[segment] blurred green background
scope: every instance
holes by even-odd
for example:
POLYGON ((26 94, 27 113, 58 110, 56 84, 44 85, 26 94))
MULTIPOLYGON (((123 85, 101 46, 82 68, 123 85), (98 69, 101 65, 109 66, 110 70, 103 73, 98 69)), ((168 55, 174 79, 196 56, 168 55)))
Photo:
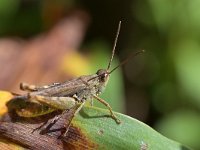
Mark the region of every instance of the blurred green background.
MULTIPOLYGON (((190 0, 149 0, 99 1, 88 0, 84 1, 74 0, 60 0, 56 1, 52 0, 0 0, 0 34, 1 38, 12 37, 28 40, 36 36, 41 33, 47 32, 57 23, 62 20, 73 11, 77 11, 84 12, 88 21, 88 26, 80 48, 81 54, 86 54, 90 56, 84 57, 89 65, 88 73, 94 73, 99 68, 106 67, 111 52, 112 46, 117 28, 118 22, 122 19, 122 27, 117 47, 115 61, 112 67, 116 65, 131 53, 138 50, 145 49, 146 53, 139 55, 111 75, 111 79, 107 89, 102 97, 107 100, 116 111, 122 112, 140 120, 151 126, 161 133, 170 138, 178 141, 195 149, 200 149, 200 46, 200 0, 190 0)), ((0 49, 1 53, 6 53, 6 48, 0 49)), ((3 72, 6 68, 5 64, 0 68, 3 72)), ((8 89, 1 85, 1 89, 8 89)))

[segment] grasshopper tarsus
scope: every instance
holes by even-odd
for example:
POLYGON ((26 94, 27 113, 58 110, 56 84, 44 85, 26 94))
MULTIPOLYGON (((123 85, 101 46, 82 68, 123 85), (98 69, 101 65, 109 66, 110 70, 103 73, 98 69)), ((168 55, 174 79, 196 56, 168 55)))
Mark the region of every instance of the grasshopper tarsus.
POLYGON ((116 117, 117 116, 113 114, 115 113, 111 114, 112 119, 114 119, 117 124, 121 124, 122 123, 121 120, 116 117))
POLYGON ((120 120, 117 118, 113 118, 116 122, 117 124, 121 124, 122 123, 121 120, 120 120))

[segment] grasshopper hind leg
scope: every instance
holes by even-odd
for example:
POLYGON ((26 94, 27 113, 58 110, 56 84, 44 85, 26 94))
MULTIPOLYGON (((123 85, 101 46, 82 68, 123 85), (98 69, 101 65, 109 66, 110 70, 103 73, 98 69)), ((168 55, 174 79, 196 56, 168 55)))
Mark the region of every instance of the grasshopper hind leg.
POLYGON ((66 129, 63 135, 63 136, 67 136, 66 135, 69 129, 71 122, 74 117, 81 109, 85 103, 85 101, 80 103, 77 102, 75 98, 69 97, 51 97, 43 96, 39 95, 33 96, 30 95, 30 100, 34 100, 40 102, 40 103, 44 103, 54 108, 61 109, 59 110, 64 110, 62 114, 58 117, 56 116, 50 123, 47 127, 47 129, 51 128, 51 126, 57 122, 60 118, 64 117, 64 114, 71 110, 74 112, 70 112, 69 116, 67 116, 67 121, 65 125, 65 129, 66 129))
POLYGON ((20 83, 20 88, 21 90, 30 92, 37 91, 37 87, 34 85, 30 85, 26 83, 20 83))
POLYGON ((65 131, 63 135, 65 137, 67 134, 72 121, 72 120, 75 116, 82 108, 84 106, 85 102, 82 103, 74 107, 74 111, 75 110, 67 124, 65 124, 65 131))
POLYGON ((29 96, 30 101, 37 101, 41 103, 43 103, 50 106, 50 107, 55 108, 60 110, 64 110, 69 109, 76 105, 77 105, 77 102, 74 98, 70 97, 52 97, 46 96, 36 95, 32 96, 30 93, 29 96))
POLYGON ((64 119, 64 129, 65 129, 64 133, 59 136, 61 137, 63 136, 64 138, 67 134, 69 130, 72 120, 75 116, 81 109, 85 103, 84 101, 83 103, 81 103, 69 109, 64 110, 61 115, 55 116, 49 123, 48 121, 46 122, 41 126, 35 129, 34 131, 42 128, 43 127, 45 128, 41 130, 40 133, 43 134, 50 132, 54 132, 54 130, 51 130, 51 127, 59 121, 59 119, 62 119, 60 118, 64 119), (46 125, 47 123, 47 127, 46 125))
POLYGON ((25 83, 21 82, 23 83, 20 83, 20 88, 21 90, 30 92, 44 90, 45 89, 59 85, 61 84, 59 83, 54 83, 49 85, 41 86, 32 85, 25 83))

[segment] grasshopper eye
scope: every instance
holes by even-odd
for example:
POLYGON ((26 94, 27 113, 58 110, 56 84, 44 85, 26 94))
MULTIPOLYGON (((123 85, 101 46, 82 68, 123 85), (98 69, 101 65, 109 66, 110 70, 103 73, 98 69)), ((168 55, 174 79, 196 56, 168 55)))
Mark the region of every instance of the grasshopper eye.
POLYGON ((107 79, 108 74, 106 73, 104 73, 100 75, 99 78, 100 82, 105 82, 107 79))
POLYGON ((101 82, 105 82, 106 81, 109 74, 107 71, 108 70, 103 69, 99 69, 101 70, 98 70, 96 74, 98 75, 101 82))
POLYGON ((96 74, 99 76, 105 74, 107 71, 104 69, 99 69, 96 74))

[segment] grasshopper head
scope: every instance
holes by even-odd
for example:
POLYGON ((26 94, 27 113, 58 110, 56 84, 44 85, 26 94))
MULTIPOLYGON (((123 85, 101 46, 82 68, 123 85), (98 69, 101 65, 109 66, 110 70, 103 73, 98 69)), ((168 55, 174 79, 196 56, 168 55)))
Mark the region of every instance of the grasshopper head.
POLYGON ((97 92, 97 94, 99 94, 104 91, 105 88, 108 82, 110 74, 109 74, 108 70, 104 69, 99 69, 96 73, 96 75, 98 76, 94 77, 98 79, 98 83, 97 81, 98 84, 96 84, 97 92))
POLYGON ((107 83, 109 79, 109 72, 105 69, 99 69, 96 74, 97 74, 98 78, 99 78, 99 82, 102 83, 108 84, 107 83))

